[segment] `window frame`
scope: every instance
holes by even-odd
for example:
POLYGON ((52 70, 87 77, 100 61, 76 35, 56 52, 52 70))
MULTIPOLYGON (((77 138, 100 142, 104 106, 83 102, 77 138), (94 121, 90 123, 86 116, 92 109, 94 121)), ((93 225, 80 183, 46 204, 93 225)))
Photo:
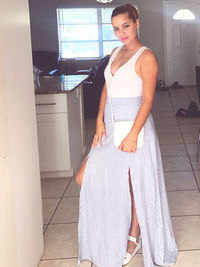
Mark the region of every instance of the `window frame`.
MULTIPOLYGON (((103 53, 103 42, 107 41, 105 40, 103 40, 103 24, 109 24, 107 23, 103 23, 102 20, 102 12, 100 12, 101 10, 106 8, 110 8, 114 9, 117 5, 110 5, 107 7, 89 6, 88 7, 84 6, 85 7, 64 6, 60 6, 56 8, 57 22, 58 43, 59 47, 60 59, 63 60, 69 59, 86 60, 93 60, 101 58, 104 56, 103 53), (61 46, 62 42, 60 40, 60 24, 59 17, 58 12, 59 14, 59 9, 97 9, 97 15, 98 35, 98 40, 89 40, 89 42, 98 42, 99 50, 99 56, 97 57, 62 57, 62 55, 61 50, 62 52, 61 46)), ((88 42, 88 40, 82 40, 80 41, 71 41, 74 42, 88 42)), ((114 40, 110 39, 112 40, 108 40, 108 42, 111 41, 116 41, 116 43, 120 41, 118 39, 114 40)))
POLYGON ((185 7, 184 7, 177 9, 174 13, 172 19, 174 22, 183 22, 181 21, 186 22, 192 22, 196 20, 197 18, 197 17, 195 13, 192 9, 185 7), (174 19, 174 17, 178 11, 182 11, 180 10, 188 10, 196 17, 193 19, 174 19))

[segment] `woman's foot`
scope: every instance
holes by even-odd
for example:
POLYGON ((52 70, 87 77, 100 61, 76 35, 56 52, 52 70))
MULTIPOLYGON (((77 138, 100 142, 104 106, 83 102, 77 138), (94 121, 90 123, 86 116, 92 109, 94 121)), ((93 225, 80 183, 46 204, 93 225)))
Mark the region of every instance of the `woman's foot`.
MULTIPOLYGON (((133 253, 136 247, 136 245, 133 241, 129 240, 128 239, 127 248, 127 253, 128 251, 131 255, 133 253)), ((130 233, 130 236, 136 237, 136 242, 138 243, 139 241, 139 233, 137 236, 135 235, 131 235, 130 233)))
MULTIPOLYGON (((127 248, 127 253, 128 251, 131 255, 133 253, 136 247, 136 245, 133 241, 129 240, 128 239, 127 248)), ((136 237, 136 242, 138 243, 139 241, 140 231, 138 228, 138 230, 135 235, 135 231, 134 233, 130 232, 129 235, 135 237, 136 237)))
MULTIPOLYGON (((131 252, 129 248, 130 248, 130 246, 127 250, 126 256, 125 258, 122 265, 123 265, 123 266, 128 264, 139 250, 140 250, 141 246, 141 240, 140 236, 137 238, 133 236, 129 235, 128 239, 128 243, 130 242, 134 244, 134 249, 131 245, 132 249, 131 247, 131 252)), ((128 244, 127 246, 129 246, 128 244)))

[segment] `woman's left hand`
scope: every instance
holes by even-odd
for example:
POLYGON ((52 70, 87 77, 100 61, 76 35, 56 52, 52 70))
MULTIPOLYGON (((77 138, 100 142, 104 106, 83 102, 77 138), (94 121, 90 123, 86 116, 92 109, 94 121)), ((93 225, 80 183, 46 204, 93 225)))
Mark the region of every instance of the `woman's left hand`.
POLYGON ((118 149, 124 152, 135 152, 137 148, 137 136, 134 136, 134 137, 129 134, 122 140, 122 141, 119 146, 118 149))

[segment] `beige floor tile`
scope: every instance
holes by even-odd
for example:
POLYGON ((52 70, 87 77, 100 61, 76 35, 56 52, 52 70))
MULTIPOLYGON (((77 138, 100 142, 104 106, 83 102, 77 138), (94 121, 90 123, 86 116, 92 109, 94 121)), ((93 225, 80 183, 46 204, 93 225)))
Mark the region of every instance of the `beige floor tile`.
POLYGON ((182 144, 183 142, 182 138, 180 134, 158 134, 158 138, 159 142, 160 145, 167 144, 182 144))
MULTIPOLYGON (((77 267, 77 258, 73 259, 69 259, 53 260, 49 260, 41 261, 38 267, 77 267)), ((84 261, 78 266, 83 267, 91 267, 92 263, 88 261, 84 261)))
POLYGON ((172 217, 172 222, 175 235, 175 237, 179 250, 183 250, 200 249, 200 237, 199 239, 200 233, 200 216, 182 216, 178 217, 172 217))
POLYGON ((197 140, 197 134, 195 133, 184 133, 183 136, 184 142, 189 144, 190 143, 195 143, 197 140))
POLYGON ((181 132, 184 133, 195 133, 197 134, 200 127, 200 125, 198 124, 189 124, 191 125, 185 124, 181 124, 183 125, 180 125, 181 132))
MULTIPOLYGON (((179 101, 175 101, 173 104, 174 108, 176 112, 181 108, 188 109, 189 102, 186 102, 181 100, 179 101)), ((177 118, 179 118, 178 115, 177 118)))
POLYGON ((79 266, 82 267, 91 267, 92 266, 92 262, 85 260, 84 261, 83 260, 79 266))
POLYGON ((144 266, 143 259, 143 255, 141 254, 136 254, 129 264, 125 265, 128 267, 143 267, 144 266))
POLYGON ((193 190, 195 191, 175 191, 167 192, 170 209, 171 213, 171 216, 186 215, 200 215, 200 194, 198 190, 193 190))
POLYGON ((154 99, 154 103, 151 111, 153 113, 159 113, 163 112, 161 113, 168 112, 173 112, 173 108, 170 102, 169 103, 169 99, 167 99, 163 101, 162 101, 159 99, 154 99))
POLYGON ((187 153, 184 145, 182 144, 164 144, 162 145, 161 143, 160 147, 162 156, 183 156, 187 155, 187 153))
POLYGON ((78 267, 76 266, 77 260, 78 259, 63 259, 61 260, 50 260, 40 261, 40 263, 38 267, 78 267))
POLYGON ((43 222, 44 224, 48 224, 50 219, 54 212, 57 206, 59 201, 60 201, 60 198, 55 198, 53 199, 44 199, 42 200, 43 204, 43 222))
POLYGON ((178 171, 191 170, 191 166, 189 160, 187 156, 173 156, 169 157, 167 156, 162 158, 163 162, 163 165, 164 171, 178 171))
POLYGON ((181 125, 185 124, 190 125, 192 124, 193 126, 193 124, 200 125, 200 118, 193 118, 187 117, 183 118, 181 117, 177 117, 178 119, 179 124, 181 125))
POLYGON ((195 144, 190 144, 186 143, 186 148, 189 155, 193 156, 197 155, 196 154, 197 145, 195 144))
POLYGON ((194 171, 197 181, 197 182, 200 188, 200 171, 194 171))
POLYGON ((78 244, 77 233, 78 227, 77 223, 73 223, 71 224, 65 224, 49 225, 45 233, 44 238, 44 243, 45 249, 43 254, 42 259, 53 259, 66 258, 77 257, 78 255, 78 244))
POLYGON ((195 171, 198 170, 199 172, 200 168, 200 156, 198 161, 197 162, 196 157, 197 156, 190 156, 190 161, 191 159, 192 166, 195 171))
POLYGON ((165 125, 177 125, 177 122, 175 118, 159 118, 161 119, 156 118, 158 119, 154 120, 156 125, 158 126, 165 125))
POLYGON ((45 198, 52 198, 61 197, 65 189, 71 178, 44 178, 46 179, 41 179, 42 191, 42 197, 45 198))
POLYGON ((166 189, 169 190, 186 190, 197 189, 197 185, 195 180, 194 175, 192 171, 183 171, 181 172, 165 172, 165 177, 166 189))
POLYGON ((162 96, 157 96, 157 91, 154 99, 153 107, 154 106, 156 107, 162 105, 168 106, 171 105, 171 102, 168 96, 164 97, 163 96, 161 97, 162 96))
MULTIPOLYGON (((92 267, 92 262, 88 261, 89 260, 85 260, 81 262, 79 266, 82 267, 92 267)), ((77 267, 77 266, 76 265, 76 267, 77 267)))
MULTIPOLYGON (((128 267, 144 267, 143 258, 142 254, 136 254, 129 264, 125 265, 128 267)), ((98 267, 97 265, 93 264, 92 267, 98 267)))
POLYGON ((63 198, 60 203, 50 223, 52 224, 59 223, 65 223, 74 222, 78 222, 79 204, 79 197, 69 197, 67 198, 63 198))
POLYGON ((180 132, 179 127, 176 125, 168 125, 164 126, 166 125, 159 126, 161 125, 156 125, 156 130, 158 135, 161 134, 179 134, 180 132))
POLYGON ((163 105, 158 106, 157 104, 157 106, 155 105, 152 109, 152 113, 159 112, 173 112, 173 108, 170 104, 169 106, 165 105, 161 106, 163 105))
POLYGON ((183 142, 183 140, 180 134, 158 134, 158 136, 159 144, 162 145, 178 144, 182 144, 183 142))
POLYGON ((73 178, 70 183, 68 187, 67 188, 66 193, 65 191, 64 197, 79 196, 80 194, 80 188, 78 184, 76 183, 75 178, 73 178))
POLYGON ((164 112, 152 112, 153 117, 154 119, 159 118, 157 119, 162 118, 172 118, 173 119, 175 115, 175 113, 171 111, 168 111, 164 112))

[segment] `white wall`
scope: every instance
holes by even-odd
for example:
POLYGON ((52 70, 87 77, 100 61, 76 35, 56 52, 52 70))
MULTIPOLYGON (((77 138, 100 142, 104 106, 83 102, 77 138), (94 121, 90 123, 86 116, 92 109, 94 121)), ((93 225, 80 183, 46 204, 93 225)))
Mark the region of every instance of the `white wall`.
POLYGON ((1 0, 0 17, 0 217, 1 226, 0 229, 0 266, 5 267, 36 267, 39 261, 43 251, 43 228, 41 197, 41 187, 39 167, 37 137, 35 103, 32 72, 31 45, 28 0, 1 0))
POLYGON ((95 6, 105 6, 120 5, 129 2, 138 6, 140 14, 140 23, 141 21, 140 34, 141 40, 144 44, 152 49, 155 53, 158 59, 159 63, 159 78, 164 80, 164 46, 163 25, 163 21, 162 0, 131 0, 127 1, 119 0, 114 0, 109 4, 100 4, 95 0, 69 0, 65 1, 59 0, 42 0, 44 1, 36 0, 29 0, 30 6, 31 24, 31 28, 32 44, 33 50, 41 50, 45 49, 53 51, 58 51, 58 40, 56 16, 56 7, 72 7, 76 6, 80 7, 95 6))

